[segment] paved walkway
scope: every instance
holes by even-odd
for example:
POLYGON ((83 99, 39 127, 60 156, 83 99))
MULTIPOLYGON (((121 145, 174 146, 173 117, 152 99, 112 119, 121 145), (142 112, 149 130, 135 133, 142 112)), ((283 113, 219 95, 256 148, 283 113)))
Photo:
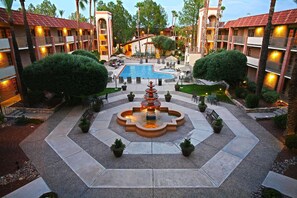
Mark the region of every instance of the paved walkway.
POLYGON ((204 115, 197 111, 197 104, 191 101, 191 95, 174 92, 174 83, 156 87, 162 102, 162 106, 166 106, 182 111, 186 116, 186 124, 178 128, 177 132, 169 133, 160 138, 153 139, 140 137, 133 133, 125 133, 123 127, 117 125, 115 119, 116 113, 124 109, 128 109, 134 106, 139 106, 147 83, 142 84, 128 84, 128 90, 113 95, 100 113, 98 113, 89 133, 85 134, 81 133, 77 123, 84 111, 83 107, 68 108, 60 110, 51 117, 20 145, 38 170, 50 188, 62 197, 140 197, 144 196, 149 197, 198 197, 230 197, 236 195, 243 197, 249 197, 261 184, 270 169, 275 157, 282 147, 280 143, 252 119, 235 106, 226 104, 215 106, 208 104, 209 108, 215 109, 224 121, 224 128, 220 134, 213 134, 210 126, 205 119, 204 115), (190 137, 196 148, 193 154, 188 158, 183 157, 178 144, 186 137, 190 137), (109 148, 116 138, 121 138, 127 146, 124 155, 118 159, 114 157, 109 148), (128 104, 126 94, 133 90, 136 94, 136 101, 128 104), (164 94, 168 89, 174 97, 170 103, 163 102, 164 94))

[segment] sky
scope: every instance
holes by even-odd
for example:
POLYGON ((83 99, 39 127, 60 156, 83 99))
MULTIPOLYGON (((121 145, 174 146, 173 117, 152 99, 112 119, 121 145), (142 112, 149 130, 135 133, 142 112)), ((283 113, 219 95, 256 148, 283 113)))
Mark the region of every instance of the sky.
MULTIPOLYGON (((227 21, 232 20, 250 15, 254 15, 268 13, 269 10, 270 0, 223 0, 223 4, 226 8, 224 12, 222 17, 222 21, 227 21)), ((183 0, 153 0, 164 8, 167 13, 168 19, 168 26, 170 26, 172 22, 171 16, 171 11, 173 10, 177 11, 181 11, 183 7, 183 0)), ((55 4, 58 10, 65 10, 63 17, 66 18, 73 12, 75 11, 75 0, 49 0, 55 4)), ((297 4, 292 0, 277 0, 276 4, 275 11, 279 11, 291 9, 297 9, 297 4)), ((138 1, 136 0, 122 0, 124 7, 129 11, 131 15, 135 15, 137 10, 135 6, 138 1)), ((25 3, 27 7, 31 3, 34 5, 39 4, 44 0, 26 0, 25 3)), ((17 9, 21 6, 18 0, 14 1, 13 9, 17 9)), ((218 0, 210 0, 210 6, 213 7, 217 6, 218 0)), ((81 12, 88 18, 89 14, 88 13, 88 8, 87 10, 81 12)), ((103 2, 107 3, 110 1, 116 2, 116 0, 103 0, 103 2)), ((0 2, 0 6, 3 7, 3 6, 0 2)))

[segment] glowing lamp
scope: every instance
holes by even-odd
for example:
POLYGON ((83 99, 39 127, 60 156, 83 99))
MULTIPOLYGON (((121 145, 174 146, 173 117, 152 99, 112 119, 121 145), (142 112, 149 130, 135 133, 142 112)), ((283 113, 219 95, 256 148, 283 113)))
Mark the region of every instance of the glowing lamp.
POLYGON ((7 86, 9 82, 9 80, 5 80, 1 82, 2 87, 3 86, 7 86))

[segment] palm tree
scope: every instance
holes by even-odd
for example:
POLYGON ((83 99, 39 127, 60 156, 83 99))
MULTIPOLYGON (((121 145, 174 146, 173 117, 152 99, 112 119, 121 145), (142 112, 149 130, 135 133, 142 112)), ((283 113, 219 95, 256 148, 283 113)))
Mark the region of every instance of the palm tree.
POLYGON ((90 39, 89 50, 92 50, 92 41, 93 43, 92 35, 92 31, 91 31, 93 26, 92 25, 92 10, 91 12, 92 8, 92 0, 89 0, 89 13, 90 27, 90 36, 91 38, 90 39))
POLYGON ((217 48, 217 43, 219 28, 219 23, 221 16, 221 12, 222 0, 218 0, 218 7, 217 14, 216 19, 217 17, 215 29, 214 40, 214 49, 216 52, 217 48))
POLYGON ((260 58, 258 68, 258 72, 257 70, 258 75, 257 80, 256 95, 260 97, 263 85, 265 75, 266 65, 268 54, 268 48, 270 36, 271 29, 272 23, 272 17, 273 17, 276 0, 271 0, 269 13, 268 17, 268 21, 264 31, 264 33, 261 50, 260 54, 260 58))
POLYGON ((94 24, 96 27, 96 3, 99 1, 97 0, 93 0, 94 12, 94 24))
POLYGON ((8 15, 8 21, 9 23, 12 40, 14 54, 16 62, 16 74, 18 89, 20 93, 21 98, 24 103, 26 103, 26 98, 27 90, 22 80, 22 76, 23 68, 20 54, 18 46, 16 39, 14 28, 14 23, 12 14, 12 10, 13 0, 1 0, 5 8, 8 15))
POLYGON ((85 8, 85 4, 86 4, 88 0, 75 0, 76 4, 76 16, 77 24, 77 28, 78 38, 77 36, 78 40, 78 48, 80 48, 79 29, 79 20, 80 12, 79 14, 80 7, 83 11, 85 8))
POLYGON ((202 24, 202 28, 201 43, 201 57, 204 57, 204 51, 206 43, 207 22, 208 16, 208 12, 209 0, 204 0, 204 12, 202 24))
POLYGON ((173 36, 175 36, 174 27, 175 29, 175 20, 178 16, 177 12, 174 10, 170 11, 172 12, 172 26, 173 36))
POLYGON ((66 10, 59 10, 60 17, 62 18, 65 11, 66 10))
POLYGON ((25 6, 25 0, 20 0, 22 12, 23 14, 23 18, 24 24, 26 35, 27 41, 30 57, 30 59, 32 63, 36 61, 36 57, 34 47, 33 49, 33 44, 30 30, 27 19, 26 11, 25 6))

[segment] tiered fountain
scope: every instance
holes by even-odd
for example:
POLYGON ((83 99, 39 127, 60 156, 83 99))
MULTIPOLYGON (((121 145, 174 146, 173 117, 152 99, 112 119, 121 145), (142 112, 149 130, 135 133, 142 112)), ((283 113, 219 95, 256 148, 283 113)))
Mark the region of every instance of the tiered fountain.
POLYGON ((141 107, 133 107, 132 110, 126 110, 118 113, 117 117, 117 121, 119 125, 125 126, 125 130, 128 132, 135 132, 140 135, 146 137, 156 137, 160 136, 164 134, 168 131, 176 131, 177 127, 185 123, 184 114, 178 111, 174 110, 169 110, 168 107, 161 107, 161 104, 158 98, 157 90, 154 87, 153 83, 150 82, 146 90, 146 94, 144 95, 144 99, 141 103, 141 107))

